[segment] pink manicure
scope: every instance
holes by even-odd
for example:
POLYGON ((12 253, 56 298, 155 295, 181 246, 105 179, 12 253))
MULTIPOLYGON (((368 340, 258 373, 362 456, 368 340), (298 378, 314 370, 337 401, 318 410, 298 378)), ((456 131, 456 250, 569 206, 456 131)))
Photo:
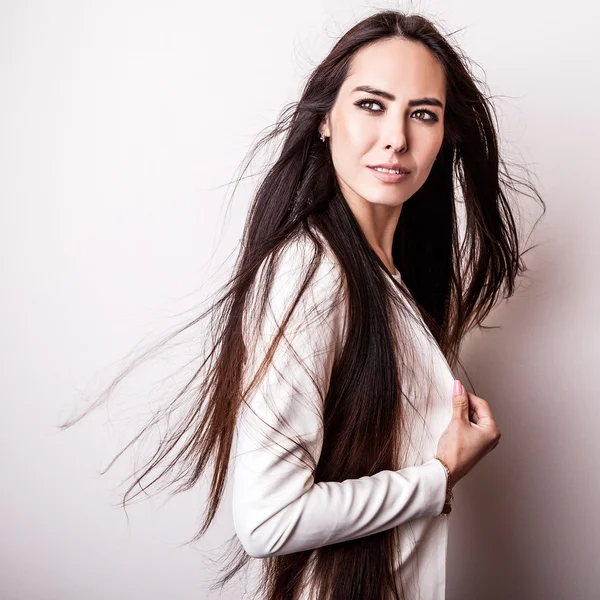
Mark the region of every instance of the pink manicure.
POLYGON ((454 380, 453 390, 453 394, 456 395, 460 395, 464 393, 464 389, 460 380, 456 379, 457 380, 454 380))

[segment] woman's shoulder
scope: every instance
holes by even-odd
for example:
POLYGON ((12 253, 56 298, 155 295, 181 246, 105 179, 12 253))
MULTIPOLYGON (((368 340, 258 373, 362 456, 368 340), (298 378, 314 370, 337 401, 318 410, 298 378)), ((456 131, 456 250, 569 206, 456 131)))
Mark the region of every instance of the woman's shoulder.
POLYGON ((286 321, 288 329, 318 327, 328 323, 335 323, 339 325, 344 322, 344 286, 341 266, 322 234, 311 235, 305 231, 300 231, 284 243, 274 254, 263 261, 256 276, 251 294, 250 313, 259 319, 263 328, 270 325, 274 329, 286 321))
POLYGON ((341 290, 343 279, 343 271, 337 258, 323 234, 313 229, 310 233, 304 230, 298 232, 281 247, 275 260, 274 267, 274 278, 275 290, 280 292, 289 291, 298 291, 306 283, 306 290, 318 295, 324 299, 341 290))
POLYGON ((303 233, 292 238, 276 251, 274 256, 269 255, 260 266, 248 295, 242 317, 243 338, 252 358, 248 367, 250 374, 269 351, 272 343, 278 344, 279 332, 283 332, 283 344, 279 350, 287 357, 279 360, 288 361, 290 357, 305 358, 316 350, 325 360, 330 360, 342 347, 346 329, 346 313, 340 266, 328 247, 319 246, 310 236, 303 233))

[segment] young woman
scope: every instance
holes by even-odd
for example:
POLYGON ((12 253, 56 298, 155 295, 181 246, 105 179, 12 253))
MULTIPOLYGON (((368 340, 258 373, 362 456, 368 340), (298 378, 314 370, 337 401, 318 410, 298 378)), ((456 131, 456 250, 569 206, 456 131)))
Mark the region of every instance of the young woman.
POLYGON ((235 275, 213 310, 219 309, 214 342, 199 371, 176 399, 193 389, 193 405, 177 429, 163 443, 124 497, 173 452, 175 457, 151 484, 175 468, 189 475, 178 491, 192 487, 213 460, 214 470, 202 535, 213 521, 232 466, 232 502, 238 555, 222 584, 254 557, 263 568, 258 597, 263 599, 380 600, 391 598, 439 600, 445 597, 446 547, 453 488, 498 442, 501 434, 486 400, 466 392, 452 374, 463 335, 481 323, 502 294, 512 296, 517 277, 524 269, 515 222, 506 192, 517 180, 503 170, 490 104, 477 85, 461 55, 425 17, 384 10, 351 27, 309 77, 300 99, 261 143, 285 133, 283 148, 259 187, 249 213, 235 275), (457 208, 463 211, 460 235, 457 208))

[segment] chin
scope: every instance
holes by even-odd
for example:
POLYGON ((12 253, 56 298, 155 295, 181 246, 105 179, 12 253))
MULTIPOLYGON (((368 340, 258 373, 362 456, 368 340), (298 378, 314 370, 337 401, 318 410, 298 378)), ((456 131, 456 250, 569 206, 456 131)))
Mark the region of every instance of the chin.
POLYGON ((374 193, 368 194, 362 196, 365 200, 371 204, 378 205, 385 205, 391 207, 397 207, 403 204, 406 199, 404 195, 395 194, 387 193, 389 194, 374 193))
POLYGON ((398 186, 394 191, 393 186, 386 184, 380 186, 371 184, 360 186, 350 186, 343 179, 340 183, 343 195, 350 194, 351 197, 357 197, 370 204, 375 205, 383 205, 391 207, 397 207, 401 205, 408 199, 406 190, 402 190, 398 186))

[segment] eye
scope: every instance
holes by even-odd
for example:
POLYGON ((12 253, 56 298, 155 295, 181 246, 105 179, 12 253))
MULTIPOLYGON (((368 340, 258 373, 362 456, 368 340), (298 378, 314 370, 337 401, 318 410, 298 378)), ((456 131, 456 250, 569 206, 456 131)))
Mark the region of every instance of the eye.
POLYGON ((382 104, 378 101, 369 99, 365 99, 354 104, 368 111, 369 112, 382 112, 383 108, 382 104), (379 106, 382 110, 374 110, 370 108, 367 108, 364 106, 368 104, 375 105, 379 106))
POLYGON ((425 114, 429 116, 429 118, 425 119, 421 119, 419 120, 435 122, 438 121, 438 117, 433 112, 426 110, 418 110, 414 113, 412 114, 420 113, 425 114))

